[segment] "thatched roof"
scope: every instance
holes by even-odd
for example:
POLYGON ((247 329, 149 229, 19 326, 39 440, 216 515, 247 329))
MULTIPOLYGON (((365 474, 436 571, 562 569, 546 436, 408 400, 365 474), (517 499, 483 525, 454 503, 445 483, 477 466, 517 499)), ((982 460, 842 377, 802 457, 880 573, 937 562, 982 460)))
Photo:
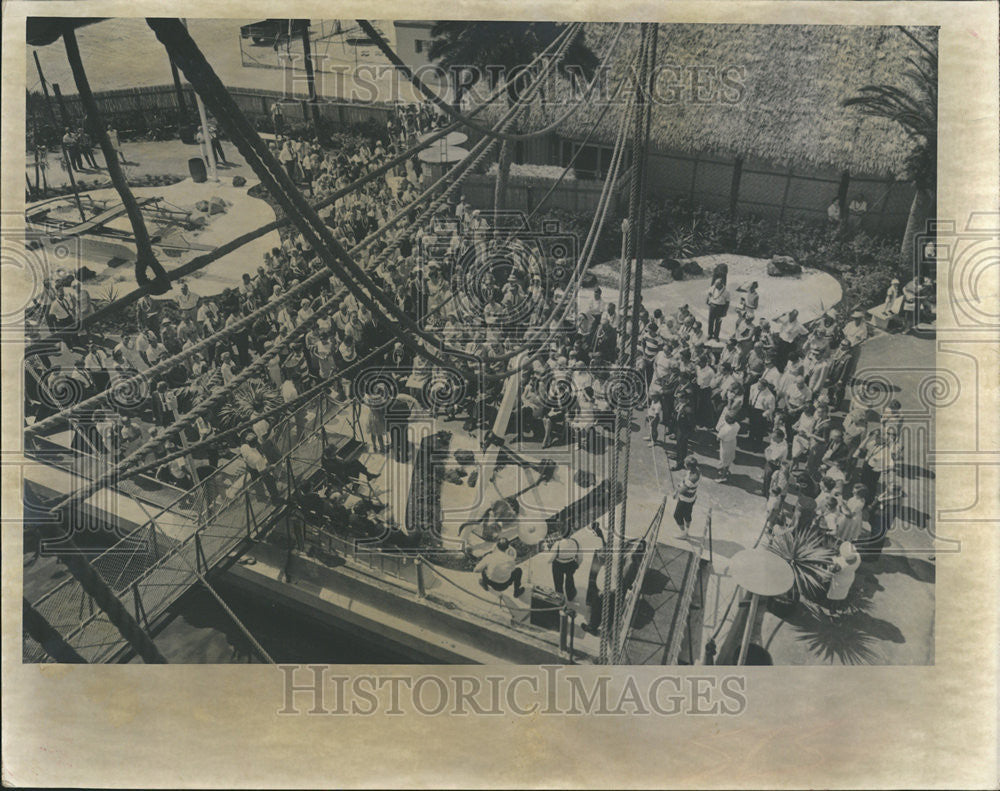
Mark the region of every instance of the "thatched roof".
MULTIPOLYGON (((862 85, 877 83, 901 84, 907 58, 917 52, 917 47, 898 27, 662 24, 659 30, 657 64, 681 67, 680 74, 662 76, 662 87, 687 84, 681 101, 655 104, 652 117, 652 145, 658 149, 758 158, 796 167, 847 169, 856 174, 903 175, 903 160, 911 145, 898 127, 841 106, 841 101, 856 94, 862 85), (720 70, 731 65, 743 69, 745 90, 738 103, 691 102, 691 69, 701 66, 720 70)), ((624 61, 639 49, 639 25, 628 25, 619 44, 608 85, 614 87, 625 67, 624 61)), ((590 106, 576 113, 556 130, 566 137, 582 139, 588 132, 599 107, 590 106)), ((592 48, 601 58, 614 31, 613 24, 587 24, 585 35, 592 48)), ((543 110, 532 108, 523 128, 537 127, 560 116, 566 109, 551 106, 543 110)), ((592 141, 611 143, 619 113, 614 107, 604 116, 592 141)), ((922 40, 936 47, 936 30, 922 29, 912 31, 922 40)), ((719 88, 717 79, 706 84, 719 88)))

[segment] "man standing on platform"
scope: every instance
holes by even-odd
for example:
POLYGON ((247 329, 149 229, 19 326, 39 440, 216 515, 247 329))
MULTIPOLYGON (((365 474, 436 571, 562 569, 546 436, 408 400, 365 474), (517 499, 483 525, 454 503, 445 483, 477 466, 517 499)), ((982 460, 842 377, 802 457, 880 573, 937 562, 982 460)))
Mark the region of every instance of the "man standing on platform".
POLYGON ((495 548, 485 555, 474 568, 474 572, 479 573, 480 577, 479 583, 484 590, 503 591, 513 585, 515 599, 523 594, 524 590, 521 584, 522 576, 522 569, 516 567, 516 552, 510 545, 506 538, 500 538, 497 542, 495 548))
POLYGON ((555 542, 551 549, 550 561, 552 565, 553 583, 556 593, 564 594, 567 601, 575 600, 577 592, 574 578, 574 574, 580 564, 580 546, 576 539, 571 536, 566 535, 555 542))

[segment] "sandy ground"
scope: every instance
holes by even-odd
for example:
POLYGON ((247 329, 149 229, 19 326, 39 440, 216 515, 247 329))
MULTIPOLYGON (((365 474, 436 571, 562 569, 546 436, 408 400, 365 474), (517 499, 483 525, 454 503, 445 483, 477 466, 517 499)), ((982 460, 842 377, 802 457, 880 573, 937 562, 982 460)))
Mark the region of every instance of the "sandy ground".
MULTIPOLYGON (((733 297, 729 314, 723 319, 721 336, 726 337, 734 331, 737 318, 734 311, 739 302, 738 286, 757 280, 760 301, 757 313, 759 317, 774 318, 794 308, 799 309, 800 321, 810 321, 836 305, 842 299, 842 289, 837 280, 829 274, 809 268, 797 276, 776 278, 766 274, 767 260, 729 254, 702 256, 694 259, 706 272, 703 276, 664 283, 664 270, 654 261, 645 262, 644 277, 650 282, 659 284, 643 288, 643 304, 651 314, 655 308, 661 308, 667 316, 685 303, 707 330, 708 313, 706 299, 712 268, 723 262, 729 267, 728 283, 733 297)), ((602 300, 618 301, 618 264, 614 262, 600 264, 591 268, 602 290, 602 300)), ((592 298, 592 289, 581 289, 578 299, 579 306, 584 307, 592 298)))
MULTIPOLYGON (((178 208, 195 211, 197 201, 220 197, 227 203, 227 212, 208 217, 208 227, 197 231, 185 231, 180 235, 188 242, 213 248, 249 230, 274 221, 274 211, 265 200, 249 196, 248 191, 259 182, 232 145, 223 143, 230 165, 217 168, 218 181, 195 182, 189 177, 175 184, 159 187, 133 187, 132 191, 138 199, 156 196, 178 208), (243 187, 233 187, 232 180, 235 175, 243 176, 247 182, 243 187)), ((214 296, 226 288, 238 285, 244 272, 254 273, 263 260, 263 254, 281 243, 278 231, 273 231, 187 277, 192 289, 203 296, 214 296)), ((128 177, 135 180, 144 175, 155 174, 188 175, 188 159, 199 155, 199 147, 175 141, 127 144, 123 148, 129 163, 126 167, 128 177)), ((121 294, 134 286, 134 266, 107 267, 105 258, 85 245, 82 251, 82 262, 96 272, 97 276, 86 283, 93 296, 100 295, 109 285, 116 286, 121 294)), ((163 253, 159 258, 167 272, 204 251, 196 251, 176 258, 163 253)), ((119 200, 115 189, 93 189, 88 193, 95 201, 108 200, 113 204, 119 200)), ((50 155, 49 183, 66 183, 67 175, 50 155)), ((129 231, 130 227, 124 215, 108 223, 108 227, 129 231)), ((107 178, 105 170, 83 175, 89 181, 107 178)), ((79 216, 70 208, 63 217, 76 222, 79 216)), ((163 298, 176 298, 173 290, 163 298)), ((134 250, 129 248, 131 256, 134 261, 134 250)))

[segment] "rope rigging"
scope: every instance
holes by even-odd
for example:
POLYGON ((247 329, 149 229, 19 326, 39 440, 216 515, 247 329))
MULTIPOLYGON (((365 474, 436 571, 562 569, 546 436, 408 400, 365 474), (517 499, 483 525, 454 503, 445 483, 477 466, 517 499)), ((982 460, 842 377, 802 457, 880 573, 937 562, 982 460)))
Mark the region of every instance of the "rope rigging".
MULTIPOLYGON (((252 421, 215 437, 192 446, 145 465, 129 469, 129 465, 165 438, 182 431, 200 415, 208 411, 226 395, 234 385, 230 385, 214 394, 191 410, 182 418, 166 429, 162 435, 142 446, 101 479, 85 486, 59 503, 56 507, 60 509, 74 500, 83 499, 99 489, 101 485, 117 480, 131 478, 156 468, 160 465, 218 443, 226 436, 238 436, 237 432, 252 424, 252 421)), ((624 147, 624 134, 626 114, 622 116, 612 162, 595 219, 592 225, 578 263, 577 269, 571 281, 573 287, 567 289, 560 304, 554 309, 553 313, 560 311, 570 300, 574 300, 582 279, 582 275, 589 265, 606 217, 607 210, 610 205, 610 195, 617 180, 624 147)), ((265 355, 265 359, 260 359, 250 364, 254 372, 265 365, 280 349, 293 341, 306 330, 300 327, 286 338, 280 339, 265 355)), ((505 378, 526 369, 538 353, 537 350, 517 367, 499 376, 505 378)), ((348 371, 341 371, 329 380, 311 389, 309 395, 317 392, 338 377, 342 377, 348 371)), ((329 302, 321 308, 307 322, 310 327, 325 312, 329 302)), ((254 312, 262 314, 275 309, 277 305, 283 303, 284 298, 254 312)), ((420 225, 426 216, 434 210, 433 205, 411 224, 411 228, 420 225)), ((248 379, 252 372, 244 370, 234 382, 240 384, 248 379)), ((285 405, 263 416, 264 419, 286 409, 292 405, 285 405)), ((445 175, 424 193, 428 194, 450 174, 445 175)), ((460 184, 460 178, 448 189, 455 189, 460 184)), ((329 274, 324 270, 316 274, 329 278, 329 274)), ((387 226, 383 226, 376 234, 372 234, 369 238, 385 231, 387 226)), ((363 240, 355 249, 359 248, 368 240, 363 240)), ((172 359, 176 365, 177 357, 182 357, 183 353, 172 359)), ((304 403, 305 395, 297 401, 304 403)), ((386 349, 389 344, 385 344, 379 351, 386 349)), ((214 337, 218 337, 224 333, 217 333, 214 337)), ((310 277, 302 286, 311 281, 310 277)), ((412 203, 419 202, 420 197, 412 203)), ((146 373, 147 377, 153 369, 146 373)), ((438 200, 444 200, 445 195, 438 200)), ((230 331, 236 329, 236 324, 230 331)), ((372 354, 364 359, 370 359, 372 354)))
MULTIPOLYGON (((405 345, 439 366, 450 367, 443 359, 426 347, 449 351, 437 338, 425 332, 377 287, 347 252, 300 194, 287 174, 256 134, 184 28, 177 21, 151 18, 148 23, 199 92, 208 106, 212 109, 247 162, 283 208, 293 216, 293 220, 303 236, 326 264, 342 281, 359 302, 378 316, 377 304, 384 312, 386 321, 392 318, 411 333, 397 335, 405 345)), ((452 355, 467 359, 471 356, 453 349, 452 355)), ((519 109, 516 105, 501 126, 519 109)), ((539 86, 541 80, 536 80, 529 89, 539 86)))
MULTIPOLYGON (((462 121, 457 121, 432 134, 405 151, 346 186, 334 192, 313 204, 317 210, 329 207, 341 198, 357 191, 399 165, 414 157, 420 152, 464 125, 462 121)), ((291 224, 290 216, 284 215, 271 222, 259 227, 221 245, 210 252, 197 257, 165 274, 167 281, 173 282, 198 270, 268 233, 291 224)), ((148 288, 141 287, 83 318, 82 324, 86 327, 133 303, 146 293, 150 293, 148 288)), ((469 113, 470 117, 477 115, 503 94, 504 90, 501 86, 469 113)), ((557 38, 529 64, 529 68, 548 55, 549 50, 555 48, 561 39, 557 38)))
MULTIPOLYGON (((303 282, 285 292, 282 296, 255 310, 238 320, 228 327, 203 339, 185 351, 159 362, 142 374, 129 379, 123 386, 141 385, 145 378, 151 378, 167 371, 217 342, 224 339, 252 325, 256 320, 290 302, 314 286, 319 286, 327 282, 334 276, 329 270, 320 270, 307 277, 303 282)), ((438 180, 388 222, 353 248, 351 252, 358 251, 369 245, 387 232, 394 224, 428 196, 439 186, 461 170, 470 170, 479 161, 467 157, 438 180)), ((25 428, 25 436, 32 436, 54 427, 69 416, 78 412, 98 407, 105 403, 107 392, 90 397, 81 403, 69 406, 57 413, 25 428)), ((398 241, 383 253, 384 258, 399 245, 398 241)), ((419 219, 409 226, 408 230, 419 226, 419 219)), ((241 240, 239 245, 230 244, 230 251, 246 242, 241 240)), ((291 222, 291 217, 286 215, 282 223, 291 222)), ((135 292, 137 299, 141 292, 135 292)))
MULTIPOLYGON (((619 307, 623 327, 630 323, 630 332, 622 334, 618 340, 619 364, 625 369, 632 369, 636 355, 639 330, 639 305, 641 297, 642 257, 642 240, 644 232, 644 197, 646 153, 649 127, 647 118, 650 108, 646 98, 649 94, 641 89, 635 92, 629 208, 629 220, 623 227, 623 253, 619 307)), ((609 525, 611 536, 611 553, 605 568, 600 657, 601 664, 613 663, 620 634, 628 626, 622 622, 626 600, 623 584, 625 557, 624 550, 631 434, 631 405, 627 403, 616 410, 612 464, 612 476, 621 492, 621 503, 616 507, 613 503, 609 513, 609 525)), ((657 25, 643 22, 638 60, 640 65, 639 88, 651 88, 654 73, 657 25)))
MULTIPOLYGON (((366 20, 358 19, 359 24, 369 37, 394 66, 404 73, 408 80, 433 103, 442 111, 461 125, 471 128, 485 135, 507 142, 531 140, 553 131, 572 116, 588 100, 604 69, 598 68, 580 100, 573 105, 564 115, 546 126, 527 133, 508 133, 489 128, 472 120, 472 113, 466 115, 456 110, 423 82, 416 74, 393 50, 373 26, 366 20)), ((626 23, 619 23, 608 50, 607 59, 617 46, 626 23)), ((575 23, 566 27, 561 35, 567 34, 576 25, 569 40, 570 45, 582 30, 582 23, 575 23)), ((530 66, 523 71, 530 71, 530 66)))

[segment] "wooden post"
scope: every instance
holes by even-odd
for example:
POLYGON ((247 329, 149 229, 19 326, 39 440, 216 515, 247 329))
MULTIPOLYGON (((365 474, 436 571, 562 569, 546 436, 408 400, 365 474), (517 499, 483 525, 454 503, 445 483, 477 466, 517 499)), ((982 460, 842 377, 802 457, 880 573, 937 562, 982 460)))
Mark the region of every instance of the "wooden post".
POLYGON ((59 125, 56 119, 54 111, 52 107, 46 80, 45 80, 36 49, 33 53, 37 71, 40 79, 42 91, 44 96, 44 105, 57 138, 60 137, 58 131, 59 125))
POLYGON ((693 165, 690 189, 690 200, 693 205, 695 197, 697 173, 699 161, 699 158, 696 154, 693 161, 693 165))
POLYGON ((744 160, 742 156, 737 156, 734 162, 730 190, 730 216, 735 217, 737 213, 740 185, 744 160))
MULTIPOLYGON (((57 128, 56 133, 60 140, 59 144, 62 152, 66 170, 71 186, 78 211, 81 217, 81 221, 85 222, 87 218, 83 209, 73 170, 73 165, 68 152, 62 144, 62 135, 59 135, 57 128)), ((64 127, 68 129, 71 125, 69 117, 58 83, 52 83, 53 92, 56 97, 64 127)))
POLYGON ((890 176, 888 185, 883 199, 879 217, 878 231, 883 232, 885 231, 885 219, 887 212, 888 201, 896 184, 896 179, 892 176, 890 176))
POLYGON ((59 108, 62 121, 64 127, 71 127, 72 125, 66 106, 65 101, 61 93, 60 88, 58 83, 52 83, 52 88, 59 108))
POLYGON ((426 592, 422 565, 423 561, 419 556, 415 558, 415 565, 417 582, 418 596, 421 598, 426 598, 426 592))
POLYGON ((182 126, 186 124, 187 116, 187 110, 183 87, 182 87, 178 70, 173 60, 168 54, 169 61, 178 107, 178 125, 182 126))
POLYGON ((147 287, 153 294, 162 294, 169 290, 169 282, 165 272, 153 253, 150 239, 142 214, 119 163, 117 150, 112 146, 106 129, 100 121, 100 115, 86 75, 73 29, 67 25, 63 34, 64 45, 92 137, 99 143, 105 159, 108 173, 125 209, 133 234, 136 247, 135 271, 137 284, 141 287, 147 287), (153 272, 153 279, 148 277, 147 268, 153 272))
POLYGON ((301 33, 303 49, 304 63, 307 81, 308 100, 311 107, 311 120, 313 127, 313 131, 318 139, 320 135, 320 120, 315 83, 314 67, 311 50, 309 20, 305 20, 301 33))
POLYGON ((850 183, 850 174, 848 170, 844 170, 841 175, 841 179, 838 190, 838 195, 837 199, 840 212, 840 229, 847 229, 849 221, 847 197, 850 183))
POLYGON ((759 596, 751 592, 749 610, 737 661, 737 665, 745 665, 747 655, 759 603, 759 596))

